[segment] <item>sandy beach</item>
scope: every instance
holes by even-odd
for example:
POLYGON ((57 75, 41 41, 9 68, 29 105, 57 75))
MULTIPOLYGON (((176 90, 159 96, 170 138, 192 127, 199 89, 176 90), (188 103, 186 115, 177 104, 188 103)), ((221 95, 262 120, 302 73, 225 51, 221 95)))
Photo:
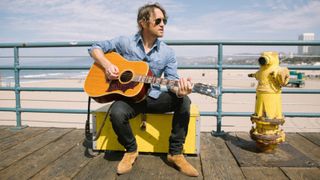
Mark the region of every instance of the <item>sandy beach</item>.
MULTIPOLYGON (((87 109, 87 95, 82 92, 21 92, 21 107, 26 108, 83 109, 87 109)), ((44 113, 22 113, 22 124, 34 127, 61 127, 84 128, 86 118, 86 114, 66 114, 44 113)), ((320 95, 316 94, 305 95, 301 94, 283 94, 283 112, 292 112, 319 113, 320 105, 320 95)), ((225 112, 254 112, 255 94, 223 94, 222 98, 223 102, 222 109, 225 112)), ((246 89, 250 88, 254 89, 257 83, 255 79, 247 77, 248 73, 256 72, 254 70, 225 70, 223 76, 223 88, 242 88, 246 89)), ((286 118, 286 122, 282 128, 287 132, 320 132, 320 118, 286 118)), ((35 82, 20 83, 22 87, 82 87, 84 82, 84 78, 73 79, 59 79, 35 82)), ((232 131, 249 131, 251 128, 251 122, 249 117, 222 117, 222 130, 227 132, 232 131)), ((216 70, 180 70, 181 77, 191 77, 194 82, 200 82, 210 84, 217 84, 217 74, 216 70)), ((197 105, 201 111, 216 111, 217 107, 217 100, 200 94, 191 94, 190 97, 193 103, 197 105)), ((0 107, 15 107, 15 96, 14 92, 8 91, 0 91, 0 107)), ((201 117, 201 131, 206 132, 216 130, 216 117, 201 117)), ((10 125, 14 126, 16 123, 16 117, 14 112, 0 112, 0 125, 10 125)), ((306 86, 302 89, 320 89, 320 79, 306 79, 306 86)), ((92 102, 92 111, 104 105, 92 102)), ((306 74, 320 73, 315 71, 306 71, 306 74)), ((2 83, 1 86, 9 86, 8 84, 2 83)))

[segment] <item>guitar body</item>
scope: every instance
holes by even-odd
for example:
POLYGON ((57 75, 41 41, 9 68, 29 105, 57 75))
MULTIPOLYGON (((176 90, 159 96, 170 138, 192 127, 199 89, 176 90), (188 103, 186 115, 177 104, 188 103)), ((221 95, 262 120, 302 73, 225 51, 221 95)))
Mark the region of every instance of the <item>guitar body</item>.
POLYGON ((142 61, 129 61, 127 60, 117 53, 113 52, 105 54, 105 55, 108 60, 118 67, 119 71, 119 78, 115 80, 110 80, 106 77, 104 68, 100 64, 94 63, 90 69, 85 81, 84 87, 84 91, 91 97, 96 101, 100 103, 105 103, 110 102, 116 100, 127 100, 131 101, 138 102, 144 99, 148 90, 149 85, 141 82, 132 81, 135 75, 135 74, 142 75, 151 75, 148 64, 142 61))

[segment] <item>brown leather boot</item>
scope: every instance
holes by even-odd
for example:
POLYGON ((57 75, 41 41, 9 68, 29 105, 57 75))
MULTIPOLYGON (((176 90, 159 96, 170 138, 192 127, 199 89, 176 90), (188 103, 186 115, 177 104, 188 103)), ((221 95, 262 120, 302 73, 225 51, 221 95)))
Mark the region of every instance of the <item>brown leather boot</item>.
POLYGON ((170 163, 174 164, 182 173, 188 176, 196 177, 200 175, 199 174, 197 170, 189 163, 188 163, 183 155, 183 154, 176 155, 172 155, 168 154, 167 159, 170 163))
POLYGON ((125 153, 122 159, 118 165, 117 169, 117 173, 120 174, 125 174, 131 171, 132 170, 132 166, 138 156, 138 152, 136 150, 135 152, 131 152, 125 153))

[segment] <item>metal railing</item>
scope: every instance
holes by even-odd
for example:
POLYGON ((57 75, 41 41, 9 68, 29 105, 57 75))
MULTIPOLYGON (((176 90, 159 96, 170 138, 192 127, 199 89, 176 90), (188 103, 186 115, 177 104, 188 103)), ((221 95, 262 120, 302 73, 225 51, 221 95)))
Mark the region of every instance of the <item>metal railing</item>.
MULTIPOLYGON (((15 91, 15 99, 16 103, 15 108, 5 107, 0 107, 0 111, 10 111, 16 113, 16 128, 22 128, 21 117, 21 112, 44 113, 61 113, 84 114, 88 113, 86 109, 51 109, 29 108, 25 108, 21 107, 20 92, 23 91, 45 91, 68 92, 83 92, 83 88, 69 88, 27 87, 20 87, 20 71, 25 70, 88 70, 89 66, 24 66, 20 65, 19 49, 24 48, 42 48, 65 47, 90 47, 94 42, 45 42, 41 43, 0 43, 0 48, 13 48, 14 62, 14 66, 0 66, 0 70, 14 70, 15 87, 0 87, 0 91, 15 91)), ((250 116, 253 112, 222 112, 222 101, 223 94, 230 93, 255 93, 255 89, 233 89, 223 88, 223 84, 222 80, 223 70, 229 69, 233 70, 240 69, 248 70, 253 69, 258 69, 258 66, 250 65, 229 65, 223 64, 223 48, 226 46, 320 46, 320 41, 210 41, 196 40, 192 41, 184 40, 179 41, 177 40, 172 41, 167 39, 166 44, 173 46, 216 46, 218 49, 217 60, 217 65, 195 66, 180 66, 179 69, 209 69, 218 70, 217 83, 218 88, 221 93, 217 99, 217 110, 208 112, 201 111, 199 116, 215 116, 217 120, 217 127, 216 131, 213 131, 215 135, 219 135, 223 133, 222 128, 222 117, 227 116, 250 116)), ((320 94, 320 89, 298 89, 294 90, 285 89, 282 93, 295 94, 320 94)), ((320 113, 308 113, 298 112, 294 113, 290 112, 284 112, 285 117, 320 117, 320 113)), ((320 66, 289 66, 289 70, 320 70, 320 66)))

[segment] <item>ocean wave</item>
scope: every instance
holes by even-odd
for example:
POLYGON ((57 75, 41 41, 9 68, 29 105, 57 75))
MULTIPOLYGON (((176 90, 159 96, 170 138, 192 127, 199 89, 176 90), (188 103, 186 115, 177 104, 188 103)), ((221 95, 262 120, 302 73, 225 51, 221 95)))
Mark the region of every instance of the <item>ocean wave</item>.
MULTIPOLYGON (((74 72, 70 71, 58 72, 38 73, 36 71, 34 72, 20 73, 20 80, 21 82, 34 81, 34 80, 39 81, 54 79, 84 79, 87 75, 88 71, 82 71, 74 72)), ((1 77, 0 80, 6 82, 14 82, 15 80, 14 75, 13 73, 7 74, 1 74, 0 77, 1 77)))
POLYGON ((63 76, 67 73, 45 73, 41 74, 31 74, 19 76, 22 78, 37 78, 48 77, 59 76, 63 76))
POLYGON ((38 74, 34 75, 25 75, 19 76, 22 78, 32 78, 45 77, 49 75, 46 74, 38 74))

